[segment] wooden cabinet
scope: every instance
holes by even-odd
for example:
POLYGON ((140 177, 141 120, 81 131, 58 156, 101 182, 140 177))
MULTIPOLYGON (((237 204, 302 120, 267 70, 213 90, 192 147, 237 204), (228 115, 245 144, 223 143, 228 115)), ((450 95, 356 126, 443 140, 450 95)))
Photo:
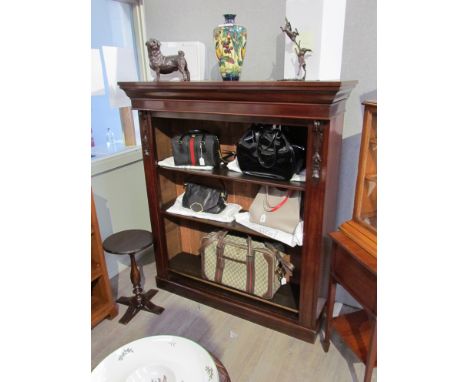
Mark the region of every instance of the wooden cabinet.
POLYGON ((108 276, 99 228, 94 202, 93 196, 91 193, 91 326, 93 327, 105 318, 107 317, 114 318, 117 314, 117 308, 112 297, 112 293, 108 276))
POLYGON ((364 119, 361 140, 361 145, 356 186, 353 216, 352 220, 346 222, 341 225, 340 229, 344 234, 357 243, 371 254, 377 257, 377 103, 372 101, 363 102, 364 106, 364 119))
POLYGON ((327 307, 327 318, 325 328, 324 349, 328 351, 332 330, 336 331, 343 340, 366 366, 364 381, 369 382, 372 376, 372 371, 377 363, 377 214, 377 104, 373 102, 364 102, 365 107, 356 190, 353 219, 342 224, 337 231, 330 234, 333 244, 331 255, 331 269, 327 307), (362 310, 332 318, 333 308, 335 301, 336 286, 339 282, 362 306, 362 310))
POLYGON ((138 109, 148 200, 154 241, 157 272, 156 286, 307 341, 313 342, 319 329, 319 319, 326 301, 328 269, 324 255, 329 243, 324 242, 325 234, 334 229, 342 130, 346 99, 356 82, 309 82, 305 81, 278 82, 128 82, 119 84, 131 99, 133 109, 138 109), (286 251, 296 268, 289 284, 283 285, 272 300, 266 300, 202 279, 199 250, 201 237, 211 231, 225 229, 241 235, 247 234, 258 240, 266 240, 263 235, 236 223, 223 223, 171 214, 166 210, 183 191, 183 186, 187 180, 219 188, 221 182, 228 195, 228 201, 240 204, 247 212, 261 185, 269 185, 285 189, 301 191, 303 201, 304 238, 302 246, 286 247, 286 251), (162 168, 157 162, 172 156, 170 140, 174 135, 193 129, 202 129, 218 136, 222 152, 234 150, 239 139, 252 123, 282 124, 301 131, 305 135, 304 143, 307 149, 305 182, 282 181, 256 177, 233 172, 223 167, 208 171, 162 168))

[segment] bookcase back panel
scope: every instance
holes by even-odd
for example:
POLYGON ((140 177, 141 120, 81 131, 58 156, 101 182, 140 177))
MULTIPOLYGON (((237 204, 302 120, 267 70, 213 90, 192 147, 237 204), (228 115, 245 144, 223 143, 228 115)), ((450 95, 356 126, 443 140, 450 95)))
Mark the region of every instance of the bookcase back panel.
POLYGON ((193 221, 187 222, 168 218, 163 219, 165 223, 168 258, 171 259, 182 252, 194 255, 198 255, 200 254, 199 250, 202 237, 214 230, 214 228, 203 224, 199 224, 193 221))
POLYGON ((181 193, 179 185, 184 183, 176 178, 180 178, 180 174, 170 173, 167 174, 160 174, 158 178, 159 182, 158 186, 160 191, 160 201, 161 205, 164 205, 175 200, 177 196, 181 193))
POLYGON ((167 249, 168 260, 172 258, 181 252, 182 252, 182 238, 180 226, 175 222, 169 219, 165 218, 164 223, 167 249))

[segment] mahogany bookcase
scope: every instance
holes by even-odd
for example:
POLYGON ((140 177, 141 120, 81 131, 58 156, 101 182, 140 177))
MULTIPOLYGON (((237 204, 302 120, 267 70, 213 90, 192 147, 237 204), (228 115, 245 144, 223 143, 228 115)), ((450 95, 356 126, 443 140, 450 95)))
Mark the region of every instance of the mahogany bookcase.
POLYGON ((320 325, 320 318, 326 301, 329 266, 326 262, 325 252, 330 248, 325 234, 336 229, 335 220, 341 145, 345 102, 357 81, 339 82, 280 81, 250 82, 204 82, 122 82, 118 84, 131 99, 133 109, 138 110, 149 210, 155 245, 156 283, 158 287, 225 311, 232 314, 307 341, 314 342, 320 325), (222 228, 241 235, 249 235, 258 240, 267 240, 261 234, 236 223, 223 223, 175 215, 167 212, 168 208, 183 191, 183 184, 188 181, 215 187, 222 183, 228 194, 228 202, 240 204, 247 212, 261 185, 301 191, 303 202, 304 238, 302 246, 286 247, 286 251, 295 267, 293 276, 288 284, 283 285, 272 300, 266 300, 202 279, 199 249, 201 236, 222 228), (266 179, 233 172, 221 167, 210 171, 171 169, 158 166, 158 162, 172 155, 170 137, 192 129, 202 129, 218 136, 222 152, 234 150, 239 139, 252 123, 282 124, 301 131, 304 135, 306 148, 306 182, 295 182, 266 179))

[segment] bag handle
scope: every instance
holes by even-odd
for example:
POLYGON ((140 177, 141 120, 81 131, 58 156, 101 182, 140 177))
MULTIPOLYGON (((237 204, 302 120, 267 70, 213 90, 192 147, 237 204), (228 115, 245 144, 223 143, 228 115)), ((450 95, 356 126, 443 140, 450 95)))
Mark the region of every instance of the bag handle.
MULTIPOLYGON (((267 164, 262 158, 260 150, 259 151, 260 145, 259 143, 265 134, 265 128, 259 135, 259 137, 256 143, 256 152, 259 163, 265 168, 271 168, 275 166, 276 165, 277 157, 277 149, 275 143, 276 140, 278 136, 278 130, 276 130, 276 126, 277 125, 273 125, 273 127, 276 131, 272 140, 267 148, 267 149, 271 147, 271 145, 273 145, 274 151, 274 159, 271 164, 267 164)), ((281 132, 281 125, 279 128, 279 132, 281 132)))
POLYGON ((225 242, 224 240, 228 232, 229 231, 219 231, 215 236, 218 241, 216 245, 216 262, 215 279, 214 277, 215 282, 220 283, 221 283, 224 270, 225 262, 223 257, 224 253, 225 242))
POLYGON ((185 182, 183 183, 184 191, 185 192, 188 185, 188 184, 192 184, 215 190, 220 191, 220 196, 226 203, 228 194, 226 188, 223 182, 219 179, 215 182, 218 183, 221 187, 221 189, 219 189, 210 185, 211 186, 209 186, 191 181, 194 178, 190 178, 185 182))
POLYGON ((261 152, 259 148, 259 142, 263 137, 265 133, 266 129, 263 129, 263 132, 259 133, 258 141, 257 139, 256 144, 256 152, 259 163, 265 168, 271 168, 275 166, 277 161, 278 151, 277 146, 276 148, 275 142, 278 138, 282 137, 286 148, 291 154, 290 162, 293 163, 295 162, 295 153, 293 148, 289 141, 282 131, 282 126, 277 127, 274 124, 273 127, 276 131, 274 136, 267 149, 273 145, 274 149, 274 158, 271 164, 267 164, 261 156, 261 152))
POLYGON ((182 139, 186 136, 196 134, 203 134, 203 139, 204 141, 204 136, 207 132, 203 130, 199 129, 192 129, 180 135, 178 142, 180 144, 182 144, 182 139))
POLYGON ((265 246, 272 251, 284 270, 286 274, 290 277, 291 276, 294 269, 295 268, 293 264, 285 260, 278 249, 270 243, 266 242, 265 241, 265 246))
POLYGON ((226 155, 223 156, 220 149, 219 148, 219 153, 220 159, 223 164, 227 165, 230 161, 228 161, 228 158, 233 157, 235 158, 237 155, 235 151, 225 151, 226 155))
POLYGON ((275 212, 285 204, 291 195, 292 194, 292 190, 288 189, 285 196, 284 197, 278 204, 272 207, 268 201, 268 197, 269 193, 268 192, 269 188, 270 187, 266 186, 266 193, 263 205, 264 210, 267 212, 275 212))

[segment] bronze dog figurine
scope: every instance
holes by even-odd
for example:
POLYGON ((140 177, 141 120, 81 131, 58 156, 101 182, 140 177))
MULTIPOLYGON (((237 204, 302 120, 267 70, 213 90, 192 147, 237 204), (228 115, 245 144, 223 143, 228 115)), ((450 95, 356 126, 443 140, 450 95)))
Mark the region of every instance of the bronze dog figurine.
POLYGON ((149 64, 150 68, 156 72, 156 81, 160 81, 160 74, 169 74, 176 71, 180 71, 183 77, 183 81, 190 81, 190 75, 185 57, 185 53, 182 51, 178 51, 178 55, 164 56, 161 52, 160 48, 161 44, 158 40, 151 39, 146 42, 147 50, 148 48, 149 64))

